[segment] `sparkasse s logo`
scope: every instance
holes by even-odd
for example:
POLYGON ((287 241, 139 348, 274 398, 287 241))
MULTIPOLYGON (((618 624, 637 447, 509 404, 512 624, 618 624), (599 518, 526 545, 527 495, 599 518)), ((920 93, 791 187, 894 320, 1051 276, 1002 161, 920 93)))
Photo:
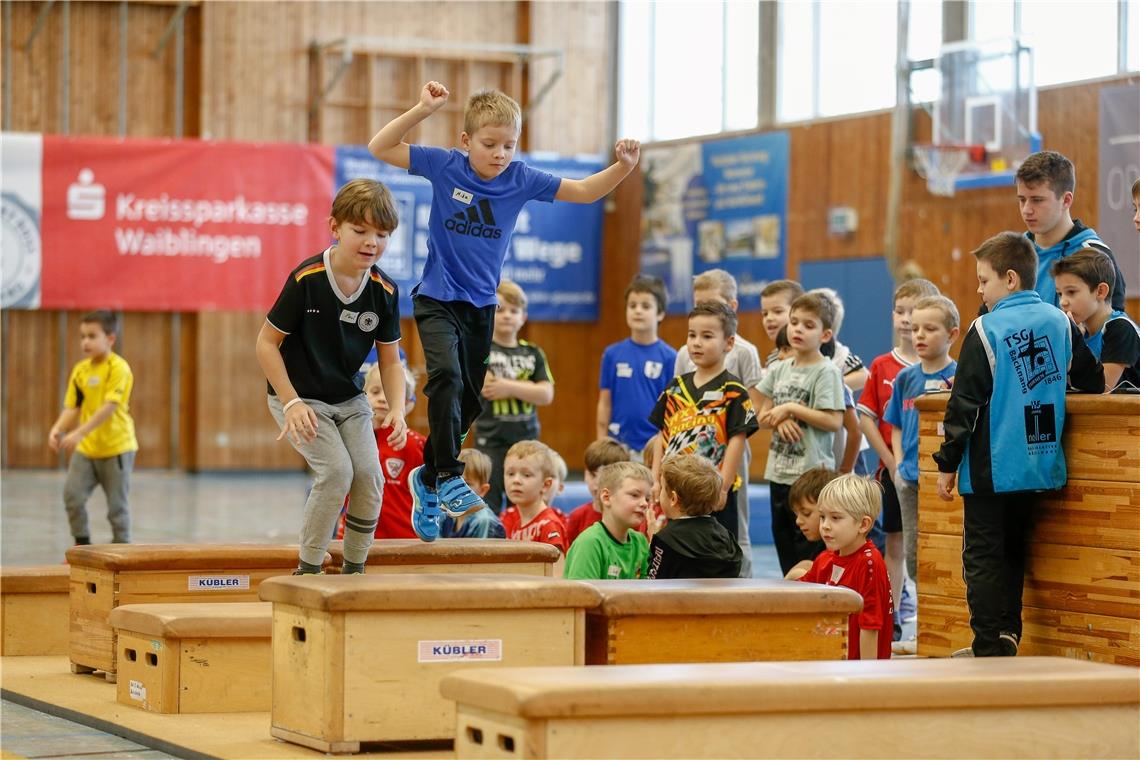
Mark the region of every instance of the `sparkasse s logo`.
POLYGON ((473 205, 469 206, 463 211, 458 212, 444 222, 445 229, 456 234, 489 239, 499 239, 503 236, 501 228, 497 227, 489 199, 480 199, 473 205))

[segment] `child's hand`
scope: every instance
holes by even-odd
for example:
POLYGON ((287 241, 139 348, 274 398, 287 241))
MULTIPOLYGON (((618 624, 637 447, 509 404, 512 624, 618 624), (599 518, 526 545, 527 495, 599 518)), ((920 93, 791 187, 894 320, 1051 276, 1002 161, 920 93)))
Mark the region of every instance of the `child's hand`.
POLYGON ((506 384, 489 371, 486 376, 482 392, 483 399, 492 400, 498 400, 512 397, 509 389, 506 384))
POLYGON ((788 443, 797 443, 803 438, 803 431, 796 420, 789 418, 774 426, 776 434, 784 441, 788 443))
POLYGON ((420 102, 433 113, 445 104, 449 96, 449 92, 445 86, 436 81, 429 81, 424 87, 421 93, 420 102))
POLYGON ((664 528, 667 523, 667 519, 664 514, 657 514, 652 503, 647 509, 645 514, 647 526, 646 529, 647 539, 652 540, 654 536, 664 528))
POLYGON ((62 432, 54 428, 49 432, 48 443, 49 447, 52 452, 57 453, 60 451, 60 446, 63 436, 62 432))
POLYGON ((63 437, 60 443, 60 448, 65 451, 70 452, 74 451, 77 446, 81 442, 83 437, 76 432, 72 432, 63 437))
POLYGON ((719 494, 717 505, 714 508, 713 512, 719 512, 724 510, 726 506, 729 492, 729 490, 724 490, 722 489, 719 494))
POLYGON ((615 154, 620 163, 631 168, 638 164, 640 153, 640 145, 639 141, 630 139, 621 139, 615 145, 615 154))
POLYGON ((938 494, 941 499, 945 501, 952 501, 954 494, 956 479, 956 473, 939 473, 938 480, 938 494))
POLYGON ((786 403, 774 406, 765 414, 765 418, 768 424, 773 427, 777 427, 781 423, 793 417, 791 404, 786 403))
POLYGON ((318 422, 315 412, 305 402, 300 401, 289 408, 285 413, 285 421, 281 433, 276 440, 288 437, 293 444, 299 446, 305 443, 310 442, 316 438, 318 422))
POLYGON ((391 428, 392 430, 387 439, 387 443, 395 450, 401 450, 405 446, 407 438, 407 427, 404 415, 401 411, 391 410, 385 417, 380 428, 391 428))

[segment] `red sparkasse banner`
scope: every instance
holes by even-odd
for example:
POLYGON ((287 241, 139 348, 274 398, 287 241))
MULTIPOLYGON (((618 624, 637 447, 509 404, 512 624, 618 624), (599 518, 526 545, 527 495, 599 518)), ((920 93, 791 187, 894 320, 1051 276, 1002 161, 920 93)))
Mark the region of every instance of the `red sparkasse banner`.
POLYGON ((273 303, 289 271, 300 261, 323 250, 331 240, 327 224, 333 180, 333 151, 329 147, 303 144, 73 138, 43 136, 42 279, 41 308, 62 309, 106 308, 143 311, 265 310, 273 303))

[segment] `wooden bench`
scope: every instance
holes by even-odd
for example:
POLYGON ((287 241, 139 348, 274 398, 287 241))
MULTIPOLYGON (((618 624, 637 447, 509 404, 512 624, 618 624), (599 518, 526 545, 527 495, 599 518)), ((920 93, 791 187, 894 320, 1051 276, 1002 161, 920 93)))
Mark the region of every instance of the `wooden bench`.
POLYGON ((0 656, 64 655, 68 650, 69 566, 61 564, 34 566, 0 566, 0 656))
POLYGON ((569 668, 516 668, 489 672, 472 670, 450 675, 441 682, 441 694, 457 703, 456 757, 465 758, 899 757, 1132 757, 1140 754, 1140 669, 1062 658, 1016 658, 663 665, 569 668))
MULTIPOLYGON (((1067 397, 1067 413, 1062 441, 1067 460, 1068 484, 1059 492, 1043 494, 1033 515, 1034 524, 1028 537, 1021 654, 1062 656, 1140 666, 1140 397, 1072 395, 1067 397)), ((931 456, 943 442, 942 421, 949 394, 935 394, 915 401, 920 412, 918 576, 918 655, 946 656, 973 643, 961 563, 963 504, 960 496, 948 503, 937 497, 937 470, 931 456)))
POLYGON ((108 618, 113 609, 124 604, 149 603, 219 602, 255 602, 260 582, 270 577, 291 574, 296 567, 299 549, 294 545, 231 544, 107 544, 73 547, 66 552, 70 566, 70 641, 68 650, 72 671, 78 673, 102 671, 110 682, 115 682, 116 662, 115 635, 108 618))
POLYGON ((117 635, 117 702, 158 713, 207 713, 269 711, 271 704, 271 653, 272 604, 259 602, 237 603, 202 603, 176 604, 136 604, 120 606, 111 612, 109 620, 117 635))
MULTIPOLYGON (((366 561, 366 573, 465 573, 534 575, 552 577, 554 565, 561 555, 558 549, 548 544, 533 542, 508 541, 499 539, 449 539, 428 543, 415 539, 378 539, 373 543, 366 561)), ((330 562, 325 572, 339 573, 343 562, 343 541, 334 541, 329 545, 330 562)))
POLYGON ((587 581, 601 594, 602 604, 586 613, 587 664, 622 664, 700 662, 738 662, 760 660, 843 659, 846 650, 848 615, 862 610, 862 597, 851 589, 779 580, 743 579, 698 579, 686 580, 587 581))
POLYGON ((536 577, 449 574, 314 576, 271 579, 261 586, 261 599, 273 602, 273 696, 271 732, 275 737, 327 752, 358 752, 362 742, 438 740, 452 739, 455 726, 454 706, 439 696, 439 679, 459 668, 485 669, 516 665, 583 665, 585 610, 599 604, 598 592, 584 583, 536 577))

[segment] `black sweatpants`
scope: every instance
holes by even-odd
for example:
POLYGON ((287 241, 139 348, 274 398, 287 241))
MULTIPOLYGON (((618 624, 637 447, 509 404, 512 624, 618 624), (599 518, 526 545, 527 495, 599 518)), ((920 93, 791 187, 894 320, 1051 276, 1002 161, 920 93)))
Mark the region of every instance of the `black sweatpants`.
POLYGON ((1036 498, 1035 492, 999 494, 988 493, 964 495, 963 570, 971 625, 974 635, 972 650, 976 657, 1009 655, 1013 653, 999 643, 1001 633, 1014 633, 1020 639, 1022 628, 1021 614, 1027 539, 1036 498))
POLYGON ((423 295, 414 295, 413 310, 425 357, 428 377, 424 392, 428 399, 429 434, 424 449, 424 480, 432 486, 438 476, 460 475, 465 467, 458 459, 462 439, 482 409, 481 391, 484 384, 494 325, 495 305, 480 307, 461 301, 442 302, 423 295))
POLYGON ((813 542, 808 541, 795 523, 795 517, 789 501, 790 486, 773 482, 769 482, 770 496, 772 533, 782 573, 786 575, 790 569, 803 560, 814 560, 825 548, 823 541, 813 542))

